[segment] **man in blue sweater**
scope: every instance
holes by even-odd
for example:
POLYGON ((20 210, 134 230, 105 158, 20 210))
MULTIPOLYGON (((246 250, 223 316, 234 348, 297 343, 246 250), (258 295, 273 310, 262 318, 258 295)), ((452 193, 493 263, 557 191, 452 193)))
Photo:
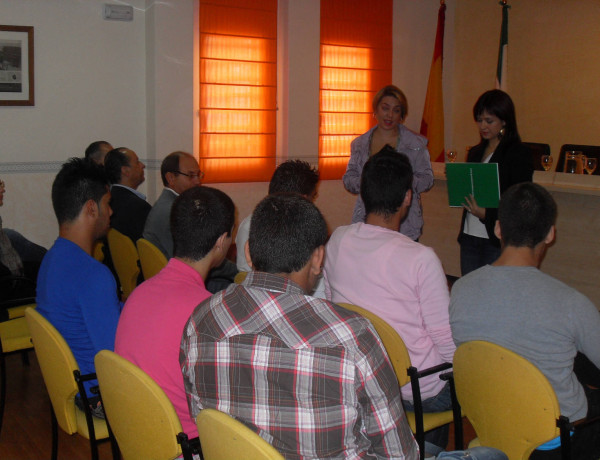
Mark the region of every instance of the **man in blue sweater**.
MULTIPOLYGON (((64 164, 55 179, 52 188, 52 202, 59 226, 59 236, 42 261, 38 277, 37 292, 37 309, 62 335, 71 349, 82 373, 86 374, 95 372, 94 357, 97 352, 103 349, 113 350, 115 337, 121 306, 118 300, 115 280, 108 268, 97 261, 91 255, 96 240, 106 235, 109 227, 111 211, 109 204, 110 198, 109 183, 103 168, 95 163, 73 158, 64 164)), ((95 380, 85 383, 86 392, 96 416, 104 416, 98 397, 91 393, 90 388, 98 384, 95 380)), ((78 394, 76 402, 81 409, 82 405, 78 394)))

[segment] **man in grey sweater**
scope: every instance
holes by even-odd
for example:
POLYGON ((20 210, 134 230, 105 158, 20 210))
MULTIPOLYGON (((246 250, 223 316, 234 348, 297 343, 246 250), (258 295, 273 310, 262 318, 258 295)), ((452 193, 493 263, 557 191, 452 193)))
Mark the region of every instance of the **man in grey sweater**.
MULTIPOLYGON (((588 357, 591 366, 600 367, 600 313, 587 297, 559 281, 541 272, 539 268, 547 248, 555 238, 556 204, 551 195, 541 186, 531 183, 521 183, 512 187, 503 194, 494 231, 502 243, 502 253, 498 260, 473 272, 456 282, 452 290, 449 311, 453 338, 457 345, 474 340, 483 340, 495 343, 509 349, 530 361, 545 375, 555 390, 562 414, 574 421, 590 416, 600 415, 600 391, 581 383, 573 370, 575 358, 578 352, 588 357)), ((596 449, 590 458, 597 459, 600 453, 598 422, 591 432, 587 429, 577 430, 572 443, 576 451, 596 449)), ((531 458, 551 458, 560 451, 560 447, 548 450, 536 450, 531 458)))

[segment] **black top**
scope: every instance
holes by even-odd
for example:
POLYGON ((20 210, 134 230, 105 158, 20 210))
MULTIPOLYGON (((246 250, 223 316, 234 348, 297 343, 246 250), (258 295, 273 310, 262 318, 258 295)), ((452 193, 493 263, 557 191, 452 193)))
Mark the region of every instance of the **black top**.
MULTIPOLYGON (((489 163, 498 163, 500 190, 501 195, 510 187, 515 184, 523 182, 531 182, 534 169, 532 155, 530 149, 521 142, 514 142, 510 144, 505 144, 501 141, 496 150, 490 158, 489 163)), ((496 237, 494 233, 494 229, 498 214, 498 208, 486 208, 485 218, 482 221, 486 228, 490 242, 495 246, 499 246, 500 242, 496 237)), ((470 149, 467 158, 467 162, 481 162, 484 152, 487 143, 482 142, 470 149)), ((459 242, 463 234, 466 211, 464 209, 459 238, 459 242)))
POLYGON ((146 219, 151 209, 151 205, 131 191, 123 187, 117 186, 111 187, 111 199, 110 203, 113 213, 111 217, 111 227, 126 235, 135 243, 142 235, 146 219))

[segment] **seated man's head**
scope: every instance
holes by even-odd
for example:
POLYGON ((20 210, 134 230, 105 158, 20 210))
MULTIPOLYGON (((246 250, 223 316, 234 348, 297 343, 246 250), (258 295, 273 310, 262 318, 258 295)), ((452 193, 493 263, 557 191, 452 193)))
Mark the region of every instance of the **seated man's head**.
POLYGON ((203 174, 200 170, 198 163, 193 155, 181 151, 177 151, 169 154, 163 161, 161 165, 161 176, 163 185, 180 194, 192 187, 200 185, 203 174))
POLYGON ((139 159, 135 152, 125 147, 119 147, 108 152, 104 160, 104 166, 111 184, 121 184, 136 189, 144 182, 145 178, 144 171, 145 165, 139 159))
POLYGON ((61 231, 70 227, 77 226, 84 229, 96 239, 105 236, 109 228, 111 211, 109 204, 110 199, 109 184, 104 168, 96 163, 79 158, 72 158, 64 164, 54 180, 52 187, 52 203, 61 231))
POLYGON ((533 249, 542 243, 545 245, 553 242, 555 225, 557 214, 557 207, 555 201, 548 191, 539 185, 529 182, 514 185, 504 192, 501 198, 498 211, 498 218, 495 229, 496 236, 502 241, 503 247, 524 247, 533 249))
POLYGON ((200 261, 214 250, 212 266, 218 266, 224 259, 231 243, 231 233, 233 228, 235 213, 234 204, 230 197, 223 192, 213 188, 199 186, 190 188, 181 194, 175 201, 171 210, 170 221, 174 244, 174 256, 192 262, 200 261))
POLYGON ((320 212, 310 201, 299 195, 293 194, 276 194, 267 196, 257 206, 252 215, 248 242, 245 249, 248 262, 255 270, 270 273, 289 275, 295 273, 300 275, 295 280, 308 292, 313 289, 321 270, 324 253, 324 245, 327 239, 327 227, 324 219, 320 212))
POLYGON ((105 157, 109 151, 113 149, 112 145, 106 141, 95 141, 88 146, 85 151, 85 159, 94 162, 98 164, 104 164, 105 157))
POLYGON ((390 219, 396 214, 400 212, 400 218, 405 216, 412 198, 412 188, 413 171, 407 156, 386 145, 385 147, 367 161, 362 171, 360 194, 365 206, 367 217, 371 214, 380 216, 386 220, 390 219))
POLYGON ((305 161, 297 160, 288 160, 277 167, 271 179, 268 194, 283 193, 297 193, 312 201, 316 200, 317 194, 317 187, 319 180, 319 175, 318 171, 305 161))

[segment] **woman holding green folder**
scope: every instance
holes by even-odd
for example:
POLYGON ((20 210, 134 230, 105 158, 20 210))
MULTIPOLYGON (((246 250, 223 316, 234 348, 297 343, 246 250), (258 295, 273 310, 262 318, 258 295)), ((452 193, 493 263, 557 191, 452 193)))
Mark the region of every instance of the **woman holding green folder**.
MULTIPOLYGON (((508 94, 500 90, 491 90, 482 94, 474 105, 473 115, 479 129, 480 143, 469 150, 466 162, 497 163, 501 194, 512 185, 522 182, 531 181, 534 167, 531 152, 521 141, 517 128, 514 104, 508 94)), ((497 219, 497 208, 481 208, 471 194, 465 198, 461 229, 458 239, 460 245, 461 271, 462 276, 476 269, 495 261, 500 254, 500 243, 494 232, 495 223, 497 219)))

